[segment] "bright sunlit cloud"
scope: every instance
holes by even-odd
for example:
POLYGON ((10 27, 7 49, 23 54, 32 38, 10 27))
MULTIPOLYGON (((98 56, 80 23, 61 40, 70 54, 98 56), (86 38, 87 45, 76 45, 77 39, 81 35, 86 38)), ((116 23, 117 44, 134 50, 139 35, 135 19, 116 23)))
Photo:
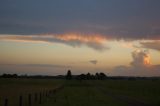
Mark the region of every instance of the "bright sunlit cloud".
POLYGON ((0 40, 10 41, 23 42, 29 42, 42 43, 46 42, 47 43, 61 43, 69 45, 74 47, 78 47, 84 45, 85 45, 92 48, 96 50, 104 50, 109 48, 103 44, 108 40, 106 38, 100 35, 96 34, 86 35, 79 34, 75 34, 71 33, 73 34, 66 34, 62 35, 64 34, 59 35, 55 34, 50 35, 46 34, 48 35, 2 35, 0 36, 0 40))

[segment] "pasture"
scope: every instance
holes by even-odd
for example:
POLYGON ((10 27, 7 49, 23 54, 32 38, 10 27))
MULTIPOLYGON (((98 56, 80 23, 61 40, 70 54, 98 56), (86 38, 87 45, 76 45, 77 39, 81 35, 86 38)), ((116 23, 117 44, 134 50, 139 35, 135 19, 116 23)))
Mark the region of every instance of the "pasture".
POLYGON ((27 99, 27 95, 30 94, 39 93, 37 92, 45 91, 56 88, 57 86, 64 85, 64 88, 51 95, 47 98, 44 98, 42 104, 36 103, 32 104, 32 106, 159 106, 160 104, 160 80, 106 80, 86 80, 82 81, 74 80, 65 80, 43 79, 0 79, 0 106, 4 106, 3 102, 4 98, 8 98, 9 100, 9 105, 7 106, 19 106, 18 103, 18 97, 21 95, 25 96, 24 97, 24 104, 21 106, 28 106, 27 99))

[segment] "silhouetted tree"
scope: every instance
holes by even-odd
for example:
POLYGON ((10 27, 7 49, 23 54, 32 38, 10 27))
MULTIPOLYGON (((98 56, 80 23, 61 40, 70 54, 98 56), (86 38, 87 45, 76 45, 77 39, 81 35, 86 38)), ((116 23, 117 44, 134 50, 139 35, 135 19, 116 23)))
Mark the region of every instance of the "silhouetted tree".
POLYGON ((81 74, 77 76, 77 79, 80 80, 86 80, 86 75, 85 74, 81 74))
POLYGON ((91 79, 91 74, 89 73, 86 74, 86 78, 87 80, 91 79))
POLYGON ((94 75, 89 73, 85 74, 81 74, 75 77, 77 80, 102 80, 107 79, 107 77, 104 73, 100 72, 102 73, 97 73, 94 75))
POLYGON ((19 76, 16 74, 11 75, 14 77, 12 78, 17 78, 19 76))
POLYGON ((96 73, 95 75, 96 79, 101 80, 103 80, 107 78, 107 77, 104 73, 100 72, 102 73, 96 73))
POLYGON ((95 80, 95 76, 93 75, 91 75, 90 78, 91 80, 95 80))
POLYGON ((99 73, 96 73, 95 76, 96 79, 100 79, 100 77, 99 73))
POLYGON ((19 76, 16 74, 5 74, 5 73, 0 77, 7 78, 17 78, 19 76))
POLYGON ((107 76, 103 73, 101 72, 99 75, 100 79, 102 80, 106 79, 107 76))
POLYGON ((72 78, 72 74, 70 70, 68 70, 66 77, 67 80, 71 80, 72 78))

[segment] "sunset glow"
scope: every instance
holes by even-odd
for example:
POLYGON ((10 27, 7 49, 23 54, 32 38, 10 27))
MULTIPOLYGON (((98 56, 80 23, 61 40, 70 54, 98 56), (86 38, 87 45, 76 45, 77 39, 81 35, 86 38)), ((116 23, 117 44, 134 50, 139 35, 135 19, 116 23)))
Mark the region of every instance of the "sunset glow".
POLYGON ((148 55, 146 55, 144 59, 144 64, 148 66, 152 64, 151 63, 150 56, 148 55))
POLYGON ((94 43, 98 43, 100 44, 105 42, 106 40, 106 38, 101 35, 95 35, 97 34, 89 35, 73 34, 67 34, 57 35, 51 34, 53 35, 21 35, 23 36, 19 35, 4 35, 0 36, 0 40, 9 41, 29 42, 51 42, 52 39, 55 39, 65 41, 78 41, 86 43, 92 42, 94 43), (49 39, 51 40, 48 40, 49 39))
POLYGON ((56 38, 61 39, 59 40, 70 41, 75 40, 85 42, 87 43, 88 42, 102 43, 106 41, 106 38, 100 35, 92 34, 94 35, 87 35, 73 34, 63 34, 65 35, 53 36, 56 38))
POLYGON ((160 18, 159 9, 160 11, 159 1, 145 0, 140 1, 136 0, 130 1, 95 0, 80 1, 45 1, 41 0, 36 2, 31 0, 23 1, 7 1, 0 1, 1 10, 0 19, 0 74, 6 73, 35 74, 57 75, 63 74, 67 69, 73 70, 73 74, 86 73, 91 72, 89 73, 103 72, 110 75, 126 76, 130 75, 137 76, 160 76, 159 66, 160 64, 160 18), (155 67, 152 69, 149 67, 155 67))

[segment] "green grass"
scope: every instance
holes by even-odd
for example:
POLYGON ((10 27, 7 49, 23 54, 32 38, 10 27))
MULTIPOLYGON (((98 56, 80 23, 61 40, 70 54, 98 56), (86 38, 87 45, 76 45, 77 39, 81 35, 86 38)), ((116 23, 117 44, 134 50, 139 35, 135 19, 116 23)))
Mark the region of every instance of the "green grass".
MULTIPOLYGON (((27 96, 30 92, 32 94, 40 92, 45 90, 52 89, 62 84, 64 84, 64 89, 63 89, 55 94, 51 97, 47 99, 44 100, 43 104, 39 105, 38 104, 38 103, 34 104, 34 106, 128 106, 128 100, 134 102, 138 101, 155 106, 159 106, 160 104, 160 80, 153 81, 151 80, 105 80, 86 81, 68 80, 70 81, 63 80, 41 79, 0 79, 0 106, 4 106, 2 104, 2 100, 5 98, 9 98, 10 102, 10 106, 17 106, 18 98, 21 94, 22 95, 26 98, 24 99, 27 100, 27 96), (119 98, 124 97, 124 96, 128 98, 119 99, 119 98)), ((29 105, 25 102, 25 106, 29 105)))

